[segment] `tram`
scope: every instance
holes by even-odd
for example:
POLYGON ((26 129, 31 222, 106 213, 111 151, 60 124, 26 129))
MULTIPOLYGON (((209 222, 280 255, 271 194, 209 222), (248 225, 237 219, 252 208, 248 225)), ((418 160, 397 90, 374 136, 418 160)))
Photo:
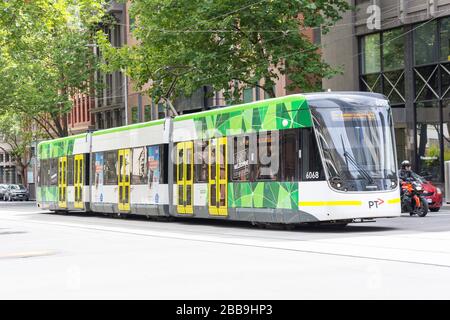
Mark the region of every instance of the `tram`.
POLYGON ((357 92, 328 92, 322 93, 298 94, 178 116, 159 120, 102 130, 41 142, 38 146, 38 166, 37 201, 40 208, 57 212, 98 212, 117 216, 131 214, 152 217, 180 217, 236 220, 265 224, 333 223, 342 225, 369 219, 401 216, 400 197, 392 116, 388 100, 381 94, 357 92))

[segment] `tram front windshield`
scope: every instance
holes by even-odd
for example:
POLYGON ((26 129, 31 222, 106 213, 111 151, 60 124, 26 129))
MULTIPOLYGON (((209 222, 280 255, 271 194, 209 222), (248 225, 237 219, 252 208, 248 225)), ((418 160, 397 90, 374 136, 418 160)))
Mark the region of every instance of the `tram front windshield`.
POLYGON ((311 106, 311 110, 318 143, 322 151, 324 163, 331 186, 335 189, 346 192, 353 191, 372 191, 391 190, 397 188, 397 178, 395 160, 395 151, 392 126, 392 118, 389 106, 386 100, 364 97, 359 98, 349 97, 336 99, 325 99, 315 102, 311 106))

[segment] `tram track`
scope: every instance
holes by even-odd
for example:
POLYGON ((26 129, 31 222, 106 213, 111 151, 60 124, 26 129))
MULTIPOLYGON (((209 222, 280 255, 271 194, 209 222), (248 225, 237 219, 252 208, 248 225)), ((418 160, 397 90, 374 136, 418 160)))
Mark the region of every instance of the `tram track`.
MULTIPOLYGON (((30 219, 20 219, 0 217, 0 220, 15 222, 28 223, 61 227, 81 230, 122 234, 184 241, 188 241, 255 248, 273 250, 278 250, 292 252, 330 256, 377 261, 418 265, 443 268, 450 268, 450 264, 436 263, 403 259, 396 259, 366 255, 341 253, 324 250, 315 250, 263 244, 245 242, 249 240, 258 241, 262 241, 273 240, 277 241, 302 242, 305 244, 330 245, 336 245, 328 241, 318 240, 297 239, 281 237, 273 237, 250 235, 235 234, 196 230, 163 228, 157 227, 158 230, 146 230, 126 229, 118 223, 106 221, 102 221, 103 226, 86 225, 71 221, 65 222, 43 221, 38 221, 30 219), (206 238, 215 236, 228 237, 233 237, 236 241, 212 239, 206 238), (178 235, 179 232, 188 233, 189 236, 178 235), (235 239, 238 237, 242 239, 235 239)), ((449 252, 412 249, 364 245, 360 245, 352 243, 344 243, 348 246, 371 247, 375 249, 382 249, 423 252, 449 255, 449 252)), ((139 227, 134 224, 128 224, 127 227, 139 227)))

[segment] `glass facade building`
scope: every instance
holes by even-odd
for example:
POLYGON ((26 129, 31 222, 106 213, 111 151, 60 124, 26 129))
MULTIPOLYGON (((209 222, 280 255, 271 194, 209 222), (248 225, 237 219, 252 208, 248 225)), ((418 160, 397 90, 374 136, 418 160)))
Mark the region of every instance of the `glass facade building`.
POLYGON ((415 170, 425 176, 429 176, 433 181, 442 182, 444 175, 444 161, 450 160, 450 17, 441 17, 428 20, 415 24, 410 24, 363 35, 358 37, 359 75, 359 89, 363 91, 370 91, 382 93, 390 99, 394 112, 397 116, 395 131, 399 162, 405 159, 412 160, 415 170))

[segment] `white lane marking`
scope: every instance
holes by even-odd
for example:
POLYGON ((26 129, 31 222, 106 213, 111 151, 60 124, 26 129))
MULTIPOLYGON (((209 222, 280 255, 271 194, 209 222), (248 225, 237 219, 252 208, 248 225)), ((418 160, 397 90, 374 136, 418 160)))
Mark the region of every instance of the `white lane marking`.
POLYGON ((58 253, 55 251, 49 250, 45 250, 47 251, 38 251, 22 252, 6 254, 0 254, 0 259, 7 259, 24 258, 28 258, 41 256, 45 256, 54 255, 58 253))

